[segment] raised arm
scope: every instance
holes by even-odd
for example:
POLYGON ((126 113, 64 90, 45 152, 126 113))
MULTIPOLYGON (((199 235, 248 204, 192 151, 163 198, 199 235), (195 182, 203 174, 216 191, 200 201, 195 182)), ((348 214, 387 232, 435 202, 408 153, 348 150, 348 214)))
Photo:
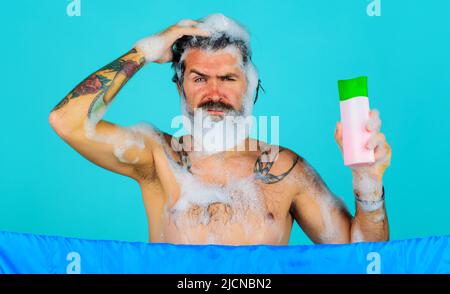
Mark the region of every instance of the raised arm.
POLYGON ((171 60, 171 47, 176 40, 184 35, 205 35, 207 33, 195 27, 196 21, 185 21, 182 26, 176 25, 170 27, 161 33, 144 39, 138 42, 135 48, 92 74, 72 90, 51 112, 49 118, 50 124, 59 136, 78 152, 92 162, 109 170, 128 176, 137 180, 151 178, 154 173, 153 152, 155 145, 159 143, 153 137, 148 135, 139 128, 133 127, 128 128, 119 126, 101 119, 108 107, 119 91, 127 82, 145 63, 152 62, 164 63, 171 60))
MULTIPOLYGON (((375 163, 355 165, 351 167, 356 210, 355 216, 351 216, 343 204, 328 188, 317 172, 304 159, 297 169, 297 176, 300 180, 297 193, 292 203, 291 212, 296 220, 310 238, 316 243, 345 243, 367 241, 385 241, 389 239, 389 228, 384 199, 384 191, 382 179, 385 169, 390 165, 391 149, 385 138, 384 134, 380 133, 381 123, 378 112, 375 110, 370 112, 370 119, 367 124, 367 130, 373 134, 367 144, 367 149, 373 149, 375 154, 375 163)), ((338 122, 336 130, 335 138, 342 152, 342 131, 341 126, 338 122)))
POLYGON ((59 136, 78 152, 94 163, 114 172, 136 178, 136 167, 144 164, 148 166, 152 164, 152 156, 148 149, 152 143, 136 131, 101 120, 108 107, 122 86, 145 64, 144 54, 135 48, 92 74, 75 87, 52 111, 49 118, 50 124, 59 136))

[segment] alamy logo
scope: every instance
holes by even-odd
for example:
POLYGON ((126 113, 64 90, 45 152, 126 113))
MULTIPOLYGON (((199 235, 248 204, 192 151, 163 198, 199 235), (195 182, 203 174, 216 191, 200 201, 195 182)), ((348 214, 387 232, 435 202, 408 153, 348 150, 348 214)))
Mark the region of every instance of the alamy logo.
POLYGON ((67 253, 66 260, 70 262, 69 263, 66 268, 66 273, 69 274, 80 274, 81 272, 81 257, 79 253, 74 251, 67 253))
POLYGON ((81 0, 72 0, 67 6, 66 11, 67 15, 71 17, 74 16, 81 16, 81 0))
POLYGON ((380 274, 381 272, 381 257, 379 253, 377 252, 371 252, 367 254, 366 259, 370 263, 367 265, 366 272, 368 274, 380 274))
POLYGON ((371 0, 367 7, 366 11, 368 16, 372 16, 370 17, 377 16, 381 16, 381 0, 371 0))

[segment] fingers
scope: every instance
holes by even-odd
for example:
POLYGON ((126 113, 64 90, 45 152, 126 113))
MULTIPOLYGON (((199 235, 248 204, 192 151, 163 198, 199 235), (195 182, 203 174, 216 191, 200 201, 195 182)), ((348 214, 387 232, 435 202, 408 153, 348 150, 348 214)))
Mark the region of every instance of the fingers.
POLYGON ((382 133, 376 133, 371 137, 366 145, 366 148, 370 150, 374 150, 377 147, 382 145, 386 143, 385 135, 382 133))
POLYGON ((381 129, 381 119, 380 119, 378 110, 375 109, 370 112, 370 117, 367 123, 366 124, 366 130, 370 132, 374 131, 377 132, 381 129))
MULTIPOLYGON (((391 153, 391 149, 387 142, 384 134, 377 131, 372 134, 365 147, 369 150, 374 150, 375 161, 381 161, 386 162, 388 166, 389 164, 391 153)), ((343 128, 341 122, 337 122, 335 132, 335 139, 338 144, 341 151, 343 150, 343 128)), ((375 123, 378 118, 378 113, 376 112, 372 114, 372 119, 375 123)), ((381 127, 381 120, 379 124, 381 127)), ((379 126, 378 129, 379 131, 379 126)))
POLYGON ((386 143, 377 147, 374 152, 375 161, 377 162, 388 161, 390 157, 391 151, 390 146, 386 143))
POLYGON ((197 25, 201 22, 190 19, 185 19, 180 21, 174 26, 177 27, 177 31, 180 36, 190 35, 195 36, 200 36, 207 37, 211 35, 210 32, 203 29, 197 27, 197 25))
POLYGON ((335 139, 338 144, 338 145, 342 152, 342 124, 341 122, 337 122, 336 124, 335 135, 335 139))
POLYGON ((366 125, 367 130, 373 133, 366 145, 367 150, 374 150, 375 160, 377 161, 385 157, 389 157, 390 149, 389 145, 388 145, 384 134, 380 133, 381 125, 381 120, 379 116, 379 111, 375 109, 370 112, 370 116, 369 120, 366 125))
POLYGON ((337 122, 336 125, 335 133, 335 137, 336 139, 340 137, 342 137, 342 124, 341 122, 337 122))
POLYGON ((208 31, 195 27, 185 27, 187 28, 182 28, 180 29, 180 33, 183 35, 187 35, 198 36, 207 37, 211 35, 212 34, 208 31))
POLYGON ((366 148, 370 150, 374 150, 374 156, 376 162, 387 162, 387 166, 389 163, 391 154, 391 150, 389 144, 387 143, 385 135, 382 133, 380 133, 381 125, 381 120, 379 114, 379 110, 373 109, 370 113, 370 117, 366 125, 366 130, 373 133, 367 144, 366 148))
POLYGON ((196 21, 195 21, 191 19, 182 19, 184 20, 180 20, 176 25, 180 27, 191 27, 196 25, 200 22, 196 21))

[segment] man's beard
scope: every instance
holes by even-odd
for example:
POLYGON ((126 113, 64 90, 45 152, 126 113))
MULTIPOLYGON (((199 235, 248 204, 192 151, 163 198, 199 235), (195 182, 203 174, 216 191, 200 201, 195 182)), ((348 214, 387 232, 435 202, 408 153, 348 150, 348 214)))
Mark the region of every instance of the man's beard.
POLYGON ((210 153, 215 153, 231 149, 242 143, 249 136, 251 128, 254 122, 254 117, 252 116, 253 104, 256 91, 258 87, 258 74, 252 62, 248 62, 243 68, 247 82, 247 87, 244 95, 242 98, 242 104, 239 110, 235 110, 231 105, 225 105, 222 103, 213 102, 211 105, 212 109, 223 110, 223 115, 214 115, 210 114, 202 108, 197 108, 194 110, 187 104, 184 91, 182 88, 181 103, 181 109, 184 117, 183 121, 185 130, 191 134, 194 140, 194 151, 210 153))
POLYGON ((251 110, 247 109, 244 102, 238 111, 230 105, 222 102, 210 101, 202 103, 194 110, 188 106, 184 97, 182 97, 182 111, 187 119, 187 122, 190 126, 185 125, 185 129, 193 136, 193 149, 196 151, 211 154, 233 149, 242 143, 249 135, 252 124, 251 110), (223 112, 220 114, 210 114, 207 109, 223 112))

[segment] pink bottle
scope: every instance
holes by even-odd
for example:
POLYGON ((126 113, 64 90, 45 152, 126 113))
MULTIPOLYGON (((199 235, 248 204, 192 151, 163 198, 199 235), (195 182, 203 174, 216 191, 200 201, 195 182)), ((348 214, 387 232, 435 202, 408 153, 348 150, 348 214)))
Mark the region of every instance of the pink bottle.
POLYGON ((366 130, 365 126, 369 118, 370 111, 369 104, 367 82, 367 76, 362 76, 353 79, 345 80, 339 80, 338 84, 340 100, 340 110, 343 133, 343 147, 344 163, 346 166, 363 163, 371 163, 375 161, 374 155, 374 151, 366 149, 366 145, 370 137, 370 132, 366 130))

